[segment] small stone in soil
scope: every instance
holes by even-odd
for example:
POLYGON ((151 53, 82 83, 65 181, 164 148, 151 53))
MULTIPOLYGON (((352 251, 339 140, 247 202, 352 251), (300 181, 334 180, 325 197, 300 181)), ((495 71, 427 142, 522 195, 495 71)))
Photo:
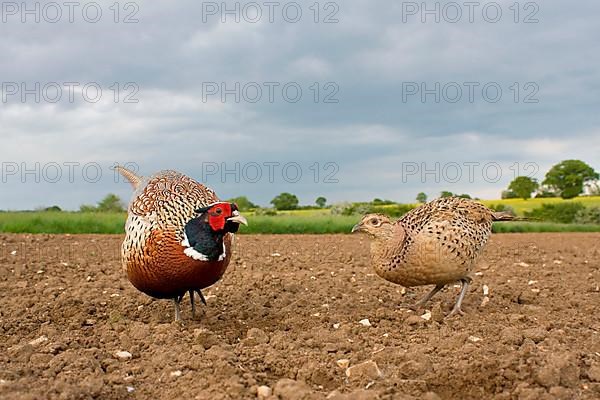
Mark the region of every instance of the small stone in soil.
POLYGON ((380 378, 383 376, 382 372, 374 361, 370 360, 359 364, 358 364, 348 368, 346 372, 347 377, 353 380, 372 380, 380 378))
POLYGON ((42 336, 29 342, 30 345, 35 347, 49 340, 48 339, 46 336, 42 336))
POLYGON ((264 386, 259 386, 257 389, 257 397, 260 399, 265 399, 271 396, 272 394, 272 389, 268 386, 266 386, 262 385, 264 386))
POLYGON ((130 352, 124 351, 117 351, 115 354, 115 356, 119 359, 123 361, 129 360, 132 358, 132 354, 130 352))

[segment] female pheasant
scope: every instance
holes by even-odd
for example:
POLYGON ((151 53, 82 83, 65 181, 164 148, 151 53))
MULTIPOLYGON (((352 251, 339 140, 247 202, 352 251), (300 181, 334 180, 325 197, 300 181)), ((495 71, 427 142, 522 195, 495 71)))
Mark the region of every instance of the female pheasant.
POLYGON ((387 216, 376 214, 365 215, 351 232, 365 232, 372 238, 371 247, 371 258, 373 267, 379 276, 389 281, 408 287, 435 284, 434 289, 417 303, 417 307, 423 306, 438 292, 448 284, 458 281, 462 282, 462 290, 450 315, 462 314, 461 305, 472 278, 469 276, 477 259, 482 252, 491 233, 493 221, 512 220, 516 218, 507 213, 495 212, 475 201, 454 197, 436 199, 412 210, 395 222, 391 222, 387 216))
POLYGON ((128 218, 125 226, 126 236, 122 246, 122 261, 129 280, 137 289, 153 297, 163 299, 173 299, 175 307, 175 320, 180 321, 180 302, 187 291, 190 295, 193 316, 195 312, 194 292, 198 293, 202 302, 207 304, 200 290, 216 283, 223 275, 230 261, 233 236, 238 230, 240 224, 247 224, 246 220, 239 212, 235 203, 220 202, 214 191, 186 176, 173 170, 162 171, 148 178, 138 176, 128 169, 117 167, 118 171, 131 183, 135 190, 128 208, 128 218))

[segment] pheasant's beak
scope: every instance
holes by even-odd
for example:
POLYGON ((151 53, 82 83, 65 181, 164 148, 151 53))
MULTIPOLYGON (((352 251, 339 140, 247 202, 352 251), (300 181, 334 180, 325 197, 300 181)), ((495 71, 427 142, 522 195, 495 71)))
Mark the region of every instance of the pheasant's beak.
POLYGON ((244 217, 237 211, 233 211, 232 215, 234 215, 226 220, 229 222, 234 222, 240 224, 248 225, 248 223, 245 217, 244 217))
POLYGON ((360 223, 359 223, 355 225, 354 226, 352 229, 351 233, 359 232, 363 230, 363 225, 360 223))

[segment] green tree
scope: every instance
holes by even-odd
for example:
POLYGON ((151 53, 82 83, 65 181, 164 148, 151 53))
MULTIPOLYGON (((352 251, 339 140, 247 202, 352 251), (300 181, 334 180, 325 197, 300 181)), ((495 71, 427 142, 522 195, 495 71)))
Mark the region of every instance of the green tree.
POLYGON ((113 194, 109 194, 99 202, 97 207, 97 211, 102 212, 123 212, 124 208, 123 204, 121 200, 117 195, 113 194))
POLYGON ((383 200, 379 198, 376 198, 370 203, 375 206, 386 205, 390 205, 395 204, 395 202, 387 199, 383 200))
POLYGON ((297 208, 299 203, 297 196, 286 192, 284 192, 272 199, 270 203, 278 210, 292 210, 297 208))
POLYGON ((235 203, 240 211, 247 211, 249 210, 258 208, 258 206, 250 201, 246 196, 241 196, 234 198, 226 201, 229 201, 227 202, 235 203))
POLYGON ((457 197, 462 198, 469 199, 473 198, 468 194, 459 194, 461 195, 457 195, 457 197))
POLYGON ((426 203, 427 201, 427 196, 424 192, 420 192, 416 197, 417 202, 422 203, 426 203))
POLYGON ((450 197, 454 196, 455 195, 451 192, 447 191, 442 191, 440 195, 441 198, 450 197))
POLYGON ((548 185, 564 199, 568 199, 576 197, 583 192, 584 186, 586 184, 600 179, 600 176, 594 169, 584 162, 579 160, 565 160, 554 166, 547 173, 543 182, 544 185, 548 185))
POLYGON ((538 182, 534 179, 529 177, 523 176, 516 177, 509 185, 508 191, 512 193, 518 198, 527 199, 531 198, 532 193, 537 190, 539 186, 538 182))
POLYGON ((320 208, 324 208, 325 207, 327 203, 327 199, 325 197, 321 196, 315 200, 316 205, 320 208))

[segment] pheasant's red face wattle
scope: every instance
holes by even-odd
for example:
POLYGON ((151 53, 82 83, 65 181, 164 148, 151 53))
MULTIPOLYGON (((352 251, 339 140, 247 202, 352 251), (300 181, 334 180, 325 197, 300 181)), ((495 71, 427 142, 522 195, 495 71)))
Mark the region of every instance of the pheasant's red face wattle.
POLYGON ((208 222, 213 231, 221 231, 225 226, 227 218, 231 217, 233 212, 232 208, 230 203, 219 203, 212 206, 207 212, 208 216, 208 222))

